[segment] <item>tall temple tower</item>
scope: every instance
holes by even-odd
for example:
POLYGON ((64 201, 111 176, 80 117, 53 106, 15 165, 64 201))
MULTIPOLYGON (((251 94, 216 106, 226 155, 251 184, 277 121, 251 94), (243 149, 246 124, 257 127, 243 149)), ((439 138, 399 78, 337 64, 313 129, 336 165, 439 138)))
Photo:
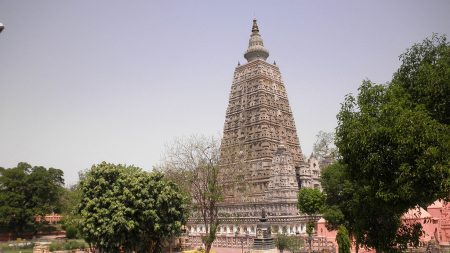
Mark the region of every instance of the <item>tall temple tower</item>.
MULTIPOLYGON (((288 187, 293 190, 298 190, 298 185, 295 176, 295 168, 304 167, 303 157, 292 113, 290 108, 286 91, 279 68, 274 64, 266 63, 269 53, 265 47, 255 18, 253 25, 248 48, 244 55, 248 63, 236 67, 230 93, 224 128, 223 138, 221 144, 221 166, 240 166, 245 172, 246 181, 249 185, 248 190, 244 199, 248 202, 259 202, 267 200, 269 188, 273 189, 278 183, 270 183, 273 176, 274 157, 281 153, 276 151, 280 147, 287 158, 282 160, 289 168, 288 172, 283 172, 287 178, 280 179, 279 186, 288 187)), ((227 202, 243 201, 238 197, 233 190, 229 190, 227 197, 227 202)), ((292 196, 295 201, 296 196, 292 196)))
MULTIPOLYGON (((270 223, 274 226, 273 233, 299 234, 305 232, 307 217, 299 213, 297 209, 297 194, 300 187, 320 187, 319 179, 320 171, 318 167, 312 168, 304 161, 292 113, 283 81, 278 66, 265 62, 270 53, 264 46, 256 19, 254 19, 248 47, 244 55, 248 63, 238 65, 235 70, 226 115, 221 150, 220 166, 224 168, 237 167, 245 179, 237 185, 230 183, 227 187, 224 201, 219 208, 219 215, 221 220, 216 241, 216 246, 230 246, 229 237, 238 234, 255 235, 257 222, 262 209, 266 211, 270 223)), ((203 233, 202 225, 192 222, 188 228, 192 235, 203 233)), ((229 181, 235 181, 232 174, 229 181)))

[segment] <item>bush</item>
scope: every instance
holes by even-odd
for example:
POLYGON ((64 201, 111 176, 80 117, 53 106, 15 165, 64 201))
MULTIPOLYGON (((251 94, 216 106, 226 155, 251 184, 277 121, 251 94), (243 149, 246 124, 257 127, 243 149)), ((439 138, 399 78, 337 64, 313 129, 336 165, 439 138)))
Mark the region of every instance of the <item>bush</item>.
POLYGON ((348 233, 347 229, 343 226, 341 225, 338 230, 336 238, 339 248, 339 253, 350 253, 351 248, 351 244, 348 233))
POLYGON ((77 238, 77 234, 78 232, 76 228, 72 226, 67 226, 66 229, 66 238, 71 239, 75 239, 77 238))
POLYGON ((277 234, 275 241, 276 246, 279 251, 282 252, 286 250, 290 251, 292 253, 299 252, 301 248, 304 244, 304 241, 300 238, 296 236, 290 236, 283 234, 277 234))
POLYGON ((52 242, 49 247, 50 252, 51 251, 55 251, 62 250, 63 248, 63 244, 60 242, 52 242))
POLYGON ((69 240, 71 241, 63 242, 54 242, 50 245, 49 250, 51 251, 66 250, 81 249, 85 249, 86 247, 85 243, 83 241, 69 240))
POLYGON ((277 234, 275 241, 275 244, 277 248, 280 252, 282 252, 286 249, 288 248, 289 244, 289 237, 287 235, 283 234, 277 234))

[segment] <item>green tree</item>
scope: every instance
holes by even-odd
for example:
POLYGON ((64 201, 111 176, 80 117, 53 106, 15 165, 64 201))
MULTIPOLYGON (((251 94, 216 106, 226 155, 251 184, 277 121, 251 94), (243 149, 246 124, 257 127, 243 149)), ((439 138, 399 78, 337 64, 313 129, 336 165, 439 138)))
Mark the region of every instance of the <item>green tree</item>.
POLYGON ((323 213, 323 217, 326 221, 326 227, 330 230, 337 230, 342 225, 346 227, 350 236, 356 240, 356 250, 358 250, 361 236, 355 228, 355 224, 356 222, 354 213, 354 206, 359 206, 358 198, 354 194, 359 187, 358 185, 353 185, 354 182, 349 179, 346 167, 347 166, 338 161, 325 168, 322 172, 321 177, 321 183, 326 196, 324 212, 323 213))
POLYGON ((298 194, 298 201, 297 206, 299 211, 308 215, 309 215, 309 220, 307 224, 306 233, 307 231, 308 236, 310 251, 311 249, 311 239, 315 224, 312 216, 320 213, 324 210, 325 204, 325 195, 318 189, 306 188, 302 188, 298 194))
POLYGON ((417 245, 423 232, 419 223, 407 224, 401 221, 402 214, 418 205, 425 206, 440 198, 447 199, 450 194, 450 160, 448 156, 450 149, 449 109, 450 69, 450 46, 445 37, 434 35, 431 39, 427 39, 409 49, 400 57, 402 64, 389 85, 378 85, 368 81, 363 82, 356 97, 351 95, 347 96, 338 115, 338 126, 336 130, 336 145, 341 156, 338 163, 327 168, 323 173, 322 183, 327 196, 327 209, 324 216, 328 219, 328 225, 332 228, 337 228, 342 223, 356 239, 357 243, 374 248, 379 252, 405 249, 408 244, 417 245))
POLYGON ((59 199, 63 189, 64 180, 62 170, 51 168, 47 169, 41 166, 32 166, 26 163, 19 163, 16 167, 8 169, 0 168, 0 230, 18 235, 26 231, 31 232, 36 231, 39 224, 35 220, 36 215, 44 215, 54 211, 59 211, 60 206, 59 199))
POLYGON ((287 250, 292 253, 296 253, 300 252, 301 249, 304 245, 304 241, 303 239, 296 236, 289 236, 289 241, 288 245, 287 250))
POLYGON ((118 252, 122 249, 126 252, 159 252, 163 240, 179 233, 182 225, 187 219, 186 197, 181 193, 175 184, 163 178, 161 173, 147 173, 136 167, 103 163, 93 166, 80 183, 81 193, 81 202, 79 209, 83 234, 87 242, 96 247, 101 252, 118 252))
POLYGON ((341 253, 350 253, 351 249, 351 244, 349 236, 347 229, 344 226, 340 225, 336 237, 336 241, 337 241, 339 249, 338 252, 341 253))
POLYGON ((347 222, 347 220, 345 220, 346 216, 345 217, 340 207, 335 205, 336 206, 329 206, 331 207, 326 206, 325 211, 324 209, 323 217, 326 221, 325 227, 326 226, 328 230, 336 230, 339 226, 339 225, 343 224, 347 222))
POLYGON ((78 208, 80 204, 81 200, 81 191, 79 183, 68 188, 65 188, 61 197, 61 214, 63 218, 62 221, 62 227, 66 232, 67 238, 82 238, 81 229, 81 223, 80 225, 81 218, 78 212, 78 208))
POLYGON ((441 123, 449 125, 450 123, 450 44, 445 36, 439 36, 434 33, 431 37, 426 39, 420 43, 415 44, 403 54, 400 57, 402 64, 394 76, 393 83, 402 87, 411 96, 411 100, 419 104, 423 104, 432 117, 441 123))
POLYGON ((310 220, 306 225, 306 230, 305 230, 308 236, 311 237, 314 231, 315 226, 314 222, 310 220))
POLYGON ((358 98, 348 96, 338 116, 339 121, 337 131, 337 145, 342 156, 342 163, 345 164, 349 179, 353 185, 359 185, 359 188, 354 188, 353 197, 359 205, 351 206, 359 230, 363 231, 364 237, 363 243, 378 250, 391 250, 396 247, 397 231, 400 225, 401 215, 409 209, 417 205, 426 206, 438 198, 445 198, 449 196, 450 177, 448 152, 450 151, 450 137, 448 127, 434 120, 423 107, 412 102, 402 88, 398 86, 390 86, 376 85, 366 80, 360 88, 358 98))
POLYGON ((303 213, 310 215, 315 215, 320 213, 323 209, 325 201, 325 197, 323 193, 318 189, 307 188, 303 188, 299 191, 298 196, 298 209, 303 213))
POLYGON ((275 245, 280 252, 283 253, 283 251, 289 248, 290 239, 288 235, 278 233, 275 240, 275 245))
POLYGON ((278 233, 275 239, 275 244, 277 248, 281 253, 285 251, 283 250, 288 250, 289 252, 294 253, 299 252, 301 248, 304 244, 304 242, 301 238, 294 236, 289 236, 285 234, 282 234, 278 233))

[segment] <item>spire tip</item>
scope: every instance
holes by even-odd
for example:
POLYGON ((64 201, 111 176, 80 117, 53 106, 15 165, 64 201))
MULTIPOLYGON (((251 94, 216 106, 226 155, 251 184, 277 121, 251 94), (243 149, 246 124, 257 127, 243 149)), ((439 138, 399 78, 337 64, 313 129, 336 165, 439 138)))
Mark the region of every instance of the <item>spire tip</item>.
POLYGON ((261 36, 259 33, 259 29, 256 18, 253 19, 252 32, 250 36, 249 45, 249 46, 247 50, 244 55, 248 62, 258 59, 266 60, 268 58, 269 54, 269 53, 264 47, 263 41, 261 36))
POLYGON ((259 32, 259 29, 257 24, 257 20, 255 17, 253 20, 252 32, 259 32))

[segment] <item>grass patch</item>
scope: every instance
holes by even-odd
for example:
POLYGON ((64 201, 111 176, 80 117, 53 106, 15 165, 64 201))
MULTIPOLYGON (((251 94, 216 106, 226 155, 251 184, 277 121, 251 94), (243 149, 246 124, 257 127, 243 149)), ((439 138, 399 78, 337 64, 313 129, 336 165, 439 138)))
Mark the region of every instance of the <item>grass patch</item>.
POLYGON ((50 251, 67 250, 80 249, 84 249, 88 246, 85 242, 84 240, 69 240, 67 241, 53 241, 50 245, 49 247, 50 251))
MULTIPOLYGON (((84 240, 52 240, 48 246, 50 251, 67 250, 80 249, 84 249, 88 247, 84 240)), ((0 243, 1 252, 6 253, 32 253, 33 251, 34 243, 27 241, 20 241, 21 245, 16 241, 12 241, 5 243, 0 243)))
MULTIPOLYGON (((24 244, 18 245, 18 242, 14 241, 15 242, 4 243, 0 243, 0 249, 1 249, 3 253, 32 253, 33 249, 33 244, 30 243, 29 245, 24 244), (11 244, 16 245, 14 246, 8 246, 11 244)), ((23 243, 22 241, 21 243, 23 243)))
POLYGON ((31 253, 34 251, 31 249, 21 249, 7 248, 3 248, 3 252, 6 253, 31 253))

